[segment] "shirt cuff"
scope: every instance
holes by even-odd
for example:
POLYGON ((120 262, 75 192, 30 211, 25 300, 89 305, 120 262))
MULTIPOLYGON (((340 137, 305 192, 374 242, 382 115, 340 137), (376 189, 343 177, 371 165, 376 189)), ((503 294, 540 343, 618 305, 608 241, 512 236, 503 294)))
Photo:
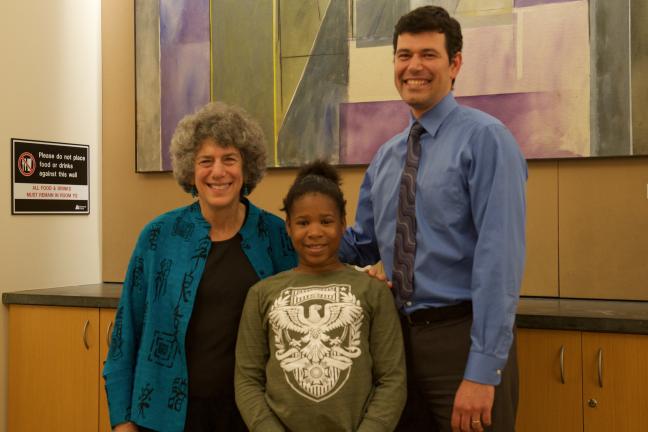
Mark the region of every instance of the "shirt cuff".
POLYGON ((131 421, 131 415, 132 375, 127 375, 121 376, 117 378, 109 375, 106 378, 106 383, 105 387, 106 391, 109 408, 110 423, 113 427, 119 424, 131 421))
POLYGON ((502 359, 476 352, 471 351, 469 354, 468 360, 464 375, 464 379, 476 382, 481 384, 496 385, 500 384, 502 371, 506 364, 507 359, 502 359))

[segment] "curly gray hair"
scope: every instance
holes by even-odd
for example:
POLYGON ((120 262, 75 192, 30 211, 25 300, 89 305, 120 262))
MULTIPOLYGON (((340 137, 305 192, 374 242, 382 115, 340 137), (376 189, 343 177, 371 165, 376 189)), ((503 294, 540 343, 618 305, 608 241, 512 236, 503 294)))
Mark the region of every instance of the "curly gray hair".
POLYGON ((241 108, 220 102, 210 102, 193 113, 185 116, 178 124, 171 140, 170 153, 175 179, 186 192, 194 192, 195 162, 196 155, 205 139, 213 139, 219 146, 226 147, 230 146, 238 149, 242 155, 243 163, 244 189, 241 194, 250 193, 264 176, 266 169, 266 149, 264 135, 258 123, 245 111, 241 108))

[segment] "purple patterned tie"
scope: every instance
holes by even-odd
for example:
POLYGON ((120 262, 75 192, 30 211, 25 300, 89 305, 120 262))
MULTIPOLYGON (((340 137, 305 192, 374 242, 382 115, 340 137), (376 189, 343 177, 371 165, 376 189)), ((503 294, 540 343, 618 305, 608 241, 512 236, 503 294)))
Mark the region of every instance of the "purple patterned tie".
POLYGON ((416 121, 412 126, 408 139, 405 165, 401 177, 399 189, 399 198, 397 212, 392 281, 399 298, 404 301, 411 298, 414 288, 414 264, 416 248, 416 224, 415 207, 416 179, 421 151, 420 138, 425 129, 416 121))

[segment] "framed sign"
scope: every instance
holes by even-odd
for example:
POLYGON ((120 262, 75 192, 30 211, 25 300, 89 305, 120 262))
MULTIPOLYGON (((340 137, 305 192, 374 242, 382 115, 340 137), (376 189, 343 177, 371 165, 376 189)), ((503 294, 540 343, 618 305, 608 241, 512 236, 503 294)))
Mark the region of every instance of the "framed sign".
POLYGON ((11 138, 12 159, 12 214, 89 214, 90 210, 89 175, 89 145, 82 145, 11 138))

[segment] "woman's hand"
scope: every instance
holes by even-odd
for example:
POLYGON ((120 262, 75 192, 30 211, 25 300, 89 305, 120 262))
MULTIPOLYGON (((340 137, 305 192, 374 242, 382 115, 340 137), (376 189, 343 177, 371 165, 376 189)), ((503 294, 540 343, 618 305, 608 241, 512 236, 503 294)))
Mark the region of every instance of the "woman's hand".
POLYGON ((113 428, 113 432, 138 432, 139 430, 136 424, 132 422, 125 422, 127 423, 122 423, 118 425, 113 428))

